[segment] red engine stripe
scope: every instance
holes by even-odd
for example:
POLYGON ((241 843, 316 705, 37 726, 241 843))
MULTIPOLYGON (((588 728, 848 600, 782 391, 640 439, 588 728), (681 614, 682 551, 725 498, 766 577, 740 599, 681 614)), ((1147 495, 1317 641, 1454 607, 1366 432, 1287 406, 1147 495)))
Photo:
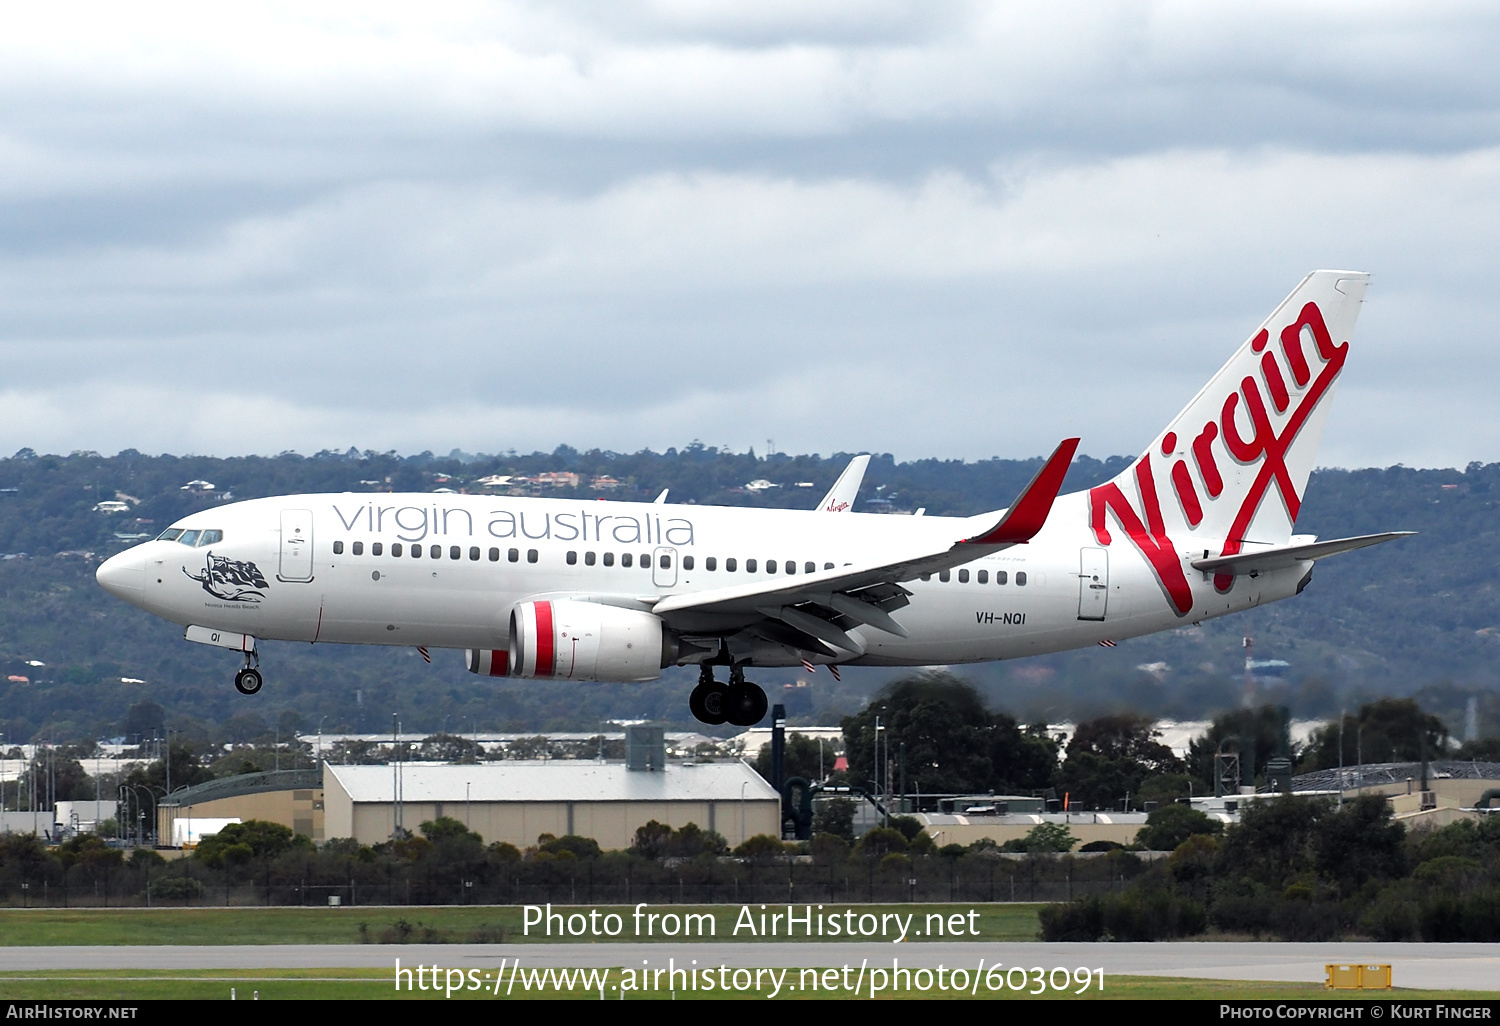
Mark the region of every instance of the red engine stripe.
POLYGON ((535 676, 540 677, 552 676, 554 671, 555 645, 552 610, 550 601, 534 602, 536 625, 536 661, 535 676))
POLYGON ((490 661, 489 676, 500 677, 508 676, 508 650, 492 650, 490 654, 490 661))

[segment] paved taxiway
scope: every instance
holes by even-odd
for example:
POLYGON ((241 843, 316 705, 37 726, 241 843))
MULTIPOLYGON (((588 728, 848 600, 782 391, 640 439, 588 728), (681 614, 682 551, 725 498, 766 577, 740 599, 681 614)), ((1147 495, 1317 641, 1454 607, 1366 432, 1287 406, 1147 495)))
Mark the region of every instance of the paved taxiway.
POLYGON ((143 969, 231 969, 393 968, 398 957, 403 967, 436 964, 446 968, 497 970, 504 960, 520 959, 526 967, 666 966, 671 958, 677 966, 784 967, 837 967, 845 964, 889 967, 893 958, 912 968, 993 966, 1103 968, 1107 974, 1322 983, 1325 963, 1392 964, 1394 985, 1406 988, 1500 991, 1500 944, 1265 943, 1243 942, 1105 943, 997 943, 975 942, 869 943, 707 943, 684 944, 317 945, 0 947, 0 971, 143 969))

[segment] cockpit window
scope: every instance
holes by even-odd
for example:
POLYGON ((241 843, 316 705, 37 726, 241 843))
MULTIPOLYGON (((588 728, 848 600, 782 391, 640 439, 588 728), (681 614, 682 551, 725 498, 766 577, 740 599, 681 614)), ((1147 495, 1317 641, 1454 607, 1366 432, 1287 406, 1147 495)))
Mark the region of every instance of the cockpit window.
POLYGON ((222 530, 204 530, 201 535, 198 541, 198 545, 203 546, 221 543, 223 539, 223 534, 222 530))
POLYGON ((190 530, 184 532, 178 540, 181 543, 190 547, 196 545, 201 532, 197 530, 190 530))
POLYGON ((183 529, 173 528, 168 528, 159 535, 157 540, 168 541, 177 541, 183 533, 183 529))

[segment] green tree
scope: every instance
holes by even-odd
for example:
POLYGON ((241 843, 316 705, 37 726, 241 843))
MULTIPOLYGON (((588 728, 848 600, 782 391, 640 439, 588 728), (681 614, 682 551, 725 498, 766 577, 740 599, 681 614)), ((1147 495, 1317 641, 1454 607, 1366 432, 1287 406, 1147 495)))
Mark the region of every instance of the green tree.
POLYGON ((1137 805, 1143 782, 1154 776, 1179 772, 1182 764, 1167 746, 1156 740, 1160 735, 1150 718, 1126 714, 1113 714, 1079 724, 1067 748, 1067 756, 1060 774, 1059 787, 1068 795, 1069 805, 1085 808, 1116 808, 1128 797, 1137 805))
POLYGON ((851 851, 851 845, 839 834, 825 833, 814 833, 809 846, 815 863, 819 865, 844 865, 848 861, 851 851))
POLYGON ((879 860, 892 853, 905 853, 909 846, 904 833, 892 828, 880 827, 864 833, 855 848, 855 854, 866 859, 879 860))
POLYGON ((632 853, 646 859, 657 859, 668 856, 673 832, 672 827, 654 820, 650 820, 636 830, 630 849, 632 853))
POLYGON ((671 856, 686 858, 695 858, 702 855, 715 855, 728 853, 728 846, 724 838, 716 832, 703 830, 694 823, 690 822, 674 831, 668 843, 668 850, 671 856))
POLYGON ((1053 767, 1047 737, 1023 732, 1012 717, 989 713, 975 687, 947 673, 926 673, 897 679, 884 687, 863 711, 842 721, 851 782, 867 787, 884 778, 885 766, 876 771, 874 750, 876 718, 882 722, 881 757, 889 756, 891 774, 897 772, 898 753, 905 748, 905 774, 910 788, 929 793, 969 793, 1026 790, 1045 785, 1053 767))
MULTIPOLYGON (((794 731, 786 737, 785 766, 785 778, 800 777, 810 781, 819 781, 823 779, 825 770, 831 772, 835 754, 827 744, 820 745, 819 740, 794 731)), ((761 745, 754 764, 757 771, 767 780, 771 780, 771 743, 761 745)))
POLYGON ((854 801, 844 797, 835 797, 815 802, 812 829, 815 835, 821 833, 836 835, 852 846, 854 840, 853 821, 856 808, 854 801))
POLYGON ((1355 892, 1369 880, 1385 880, 1398 878, 1406 873, 1405 827, 1393 821, 1391 804, 1381 795, 1363 795, 1322 817, 1312 840, 1314 862, 1320 876, 1336 884, 1346 896, 1355 892))
POLYGON ((1311 738, 1301 766, 1304 771, 1335 768, 1340 764, 1340 750, 1342 745, 1343 765, 1353 766, 1362 758, 1364 763, 1413 762, 1422 759, 1424 743, 1429 758, 1437 758, 1446 750, 1448 736, 1447 727, 1437 717, 1424 713, 1413 699, 1386 698, 1361 706, 1357 716, 1344 716, 1341 729, 1339 721, 1335 721, 1316 731, 1311 738))
POLYGON ((548 835, 543 835, 539 838, 538 851, 555 856, 565 854, 569 857, 579 859, 597 859, 601 854, 600 846, 594 839, 575 835, 565 835, 561 837, 552 837, 548 835))
POLYGON ((446 841, 457 839, 470 839, 482 845, 482 837, 468 828, 464 823, 452 817, 442 816, 432 820, 423 822, 418 826, 421 834, 434 844, 440 844, 446 841))
POLYGON ((202 838, 193 853, 193 858, 211 867, 217 867, 227 860, 232 863, 243 863, 255 859, 273 859, 296 847, 312 848, 311 838, 298 834, 282 824, 252 819, 239 823, 228 824, 216 833, 202 838))
POLYGON ((1078 840, 1065 824, 1044 822, 1036 825, 1021 838, 1008 841, 1000 847, 1002 851, 1037 854, 1070 851, 1076 845, 1078 840))
POLYGON ((1313 870, 1312 835, 1329 808, 1327 800, 1293 795, 1283 795, 1267 800, 1259 800, 1243 804, 1240 823, 1226 831, 1220 851, 1219 872, 1279 890, 1313 870))
POLYGON ((763 859, 784 854, 787 846, 781 840, 770 835, 758 834, 746 839, 743 843, 735 848, 733 853, 737 856, 755 859, 763 859))
POLYGON ((1148 816, 1146 825, 1137 833, 1136 842, 1148 850, 1173 852, 1191 836, 1202 834, 1210 835, 1222 833, 1223 824, 1188 805, 1174 803, 1157 808, 1148 816))

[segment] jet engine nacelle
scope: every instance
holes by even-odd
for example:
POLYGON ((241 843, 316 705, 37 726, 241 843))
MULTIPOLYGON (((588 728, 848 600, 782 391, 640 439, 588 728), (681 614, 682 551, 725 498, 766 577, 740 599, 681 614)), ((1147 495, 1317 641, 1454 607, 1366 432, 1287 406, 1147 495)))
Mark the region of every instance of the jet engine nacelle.
POLYGON ((662 668, 675 661, 675 640, 664 628, 661 618, 645 612, 579 600, 543 600, 518 603, 510 616, 509 676, 528 678, 556 678, 583 681, 646 681, 658 678, 662 668))

